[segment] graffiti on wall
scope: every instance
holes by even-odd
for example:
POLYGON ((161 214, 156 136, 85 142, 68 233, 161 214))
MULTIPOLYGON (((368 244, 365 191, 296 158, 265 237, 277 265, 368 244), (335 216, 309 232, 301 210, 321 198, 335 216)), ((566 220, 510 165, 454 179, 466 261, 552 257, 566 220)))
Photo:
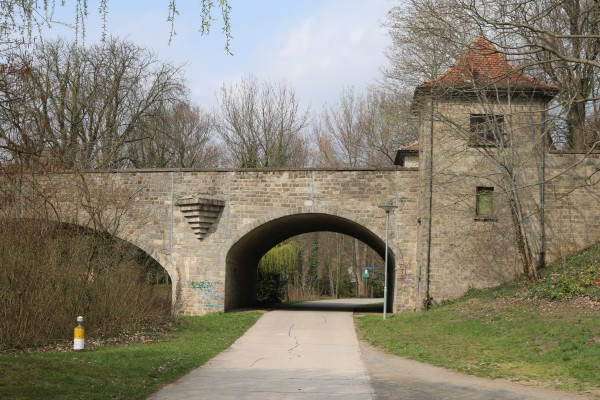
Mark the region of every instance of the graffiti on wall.
POLYGON ((198 281, 191 281, 191 287, 200 297, 200 301, 203 306, 210 309, 222 309, 224 305, 223 297, 224 289, 223 284, 218 282, 210 281, 206 280, 198 281))
POLYGON ((215 285, 216 287, 216 282, 212 282, 205 280, 201 281, 192 281, 191 284, 192 289, 209 289, 214 287, 215 285))

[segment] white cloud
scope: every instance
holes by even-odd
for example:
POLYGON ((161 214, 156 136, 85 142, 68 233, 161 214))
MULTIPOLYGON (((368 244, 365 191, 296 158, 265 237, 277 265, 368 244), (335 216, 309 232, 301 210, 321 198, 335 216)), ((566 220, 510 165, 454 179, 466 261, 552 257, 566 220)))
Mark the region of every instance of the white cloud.
POLYGON ((345 1, 329 1, 315 13, 306 17, 297 25, 282 33, 283 38, 273 42, 273 46, 261 54, 254 69, 260 71, 262 75, 272 79, 285 80, 296 90, 303 101, 312 103, 314 108, 320 108, 323 103, 331 103, 336 101, 344 86, 354 86, 359 90, 378 78, 380 69, 386 62, 383 52, 388 43, 388 38, 381 26, 381 22, 390 6, 387 1, 345 1))
POLYGON ((310 50, 313 45, 311 42, 312 37, 311 32, 315 31, 316 18, 311 16, 307 18, 302 22, 301 26, 290 34, 285 44, 280 51, 280 56, 285 57, 294 57, 299 52, 303 53, 310 50))
MULTIPOLYGON (((185 71, 193 100, 205 106, 215 104, 215 93, 222 85, 238 82, 244 76, 252 74, 261 79, 284 81, 294 88, 303 103, 318 111, 324 102, 331 103, 336 102, 344 86, 355 86, 358 91, 379 77, 379 70, 387 62, 382 52, 388 44, 387 33, 379 26, 393 4, 390 0, 263 0, 250 3, 245 0, 232 0, 233 13, 233 40, 231 44, 234 56, 227 55, 223 49, 225 41, 217 22, 208 38, 198 34, 199 21, 197 2, 182 2, 175 27, 177 35, 168 46, 169 25, 166 21, 167 11, 162 0, 149 0, 141 7, 111 0, 109 12, 109 32, 155 50, 159 58, 177 64, 186 64, 185 71)), ((100 38, 100 20, 93 16, 88 26, 88 44, 100 38)), ((96 0, 91 0, 90 9, 97 9, 96 0)))

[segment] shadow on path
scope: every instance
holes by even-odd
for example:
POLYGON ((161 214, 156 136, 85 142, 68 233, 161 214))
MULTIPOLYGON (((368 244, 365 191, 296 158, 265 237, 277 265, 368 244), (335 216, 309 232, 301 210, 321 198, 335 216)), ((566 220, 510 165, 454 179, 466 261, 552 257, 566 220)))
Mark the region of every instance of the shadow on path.
MULTIPOLYGON (((307 311, 340 312, 367 313, 383 313, 383 298, 368 299, 362 298, 352 298, 350 299, 332 299, 312 301, 308 301, 291 304, 282 304, 268 307, 260 306, 244 308, 243 310, 257 310, 272 311, 276 310, 295 311, 307 311)), ((234 311, 239 311, 243 309, 231 310, 234 311)))

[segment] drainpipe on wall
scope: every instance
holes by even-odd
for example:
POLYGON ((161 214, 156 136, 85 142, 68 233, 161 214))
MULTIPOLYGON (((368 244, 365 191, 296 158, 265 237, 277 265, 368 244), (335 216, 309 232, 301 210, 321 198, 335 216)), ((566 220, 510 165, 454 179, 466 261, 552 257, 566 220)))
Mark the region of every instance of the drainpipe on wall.
POLYGON ((546 142, 547 138, 546 131, 546 119, 544 114, 542 126, 541 155, 541 173, 540 196, 540 251, 538 263, 538 270, 545 267, 546 241, 545 228, 545 174, 546 152, 546 142))
POLYGON ((434 120, 433 117, 434 107, 433 96, 431 100, 430 127, 429 163, 428 202, 428 229, 427 252, 426 277, 426 287, 425 310, 429 309, 431 305, 430 288, 430 269, 432 230, 432 210, 433 176, 433 149, 434 129, 433 124, 434 120))

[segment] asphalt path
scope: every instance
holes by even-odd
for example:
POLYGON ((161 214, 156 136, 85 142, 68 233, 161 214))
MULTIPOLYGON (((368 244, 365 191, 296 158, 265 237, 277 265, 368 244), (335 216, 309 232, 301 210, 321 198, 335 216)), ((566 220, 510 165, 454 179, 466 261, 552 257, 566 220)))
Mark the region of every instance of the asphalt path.
POLYGON ((303 399, 352 399, 469 400, 556 400, 594 399, 587 397, 504 381, 483 379, 451 372, 443 369, 386 354, 358 340, 354 325, 353 312, 372 310, 381 299, 351 299, 301 303, 287 308, 268 312, 228 349, 193 371, 148 398, 154 400, 197 399, 303 399))

